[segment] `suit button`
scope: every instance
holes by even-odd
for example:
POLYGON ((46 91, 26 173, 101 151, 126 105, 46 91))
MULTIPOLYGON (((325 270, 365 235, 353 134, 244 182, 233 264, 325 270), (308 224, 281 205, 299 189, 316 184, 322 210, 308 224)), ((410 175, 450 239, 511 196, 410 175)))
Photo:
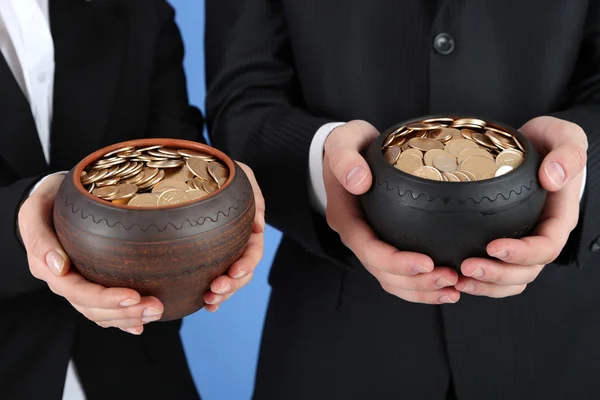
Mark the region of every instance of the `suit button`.
POLYGON ((455 47, 455 42, 452 36, 446 33, 439 33, 434 39, 433 46, 436 51, 437 52, 442 55, 448 55, 452 53, 455 47))
POLYGON ((590 249, 592 252, 596 252, 600 251, 600 238, 597 238, 592 244, 590 249))

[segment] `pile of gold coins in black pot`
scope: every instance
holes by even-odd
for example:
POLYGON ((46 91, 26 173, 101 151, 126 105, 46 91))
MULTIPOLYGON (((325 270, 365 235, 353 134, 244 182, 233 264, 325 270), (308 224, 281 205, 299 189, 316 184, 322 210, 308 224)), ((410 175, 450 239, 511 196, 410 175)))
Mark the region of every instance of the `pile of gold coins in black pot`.
POLYGON ((200 199, 221 188, 229 178, 229 169, 211 155, 194 150, 176 149, 156 145, 137 149, 131 146, 118 149, 106 154, 100 159, 90 164, 81 174, 81 182, 87 191, 98 198, 112 203, 137 207, 159 207, 177 205, 200 199))
POLYGON ((387 161, 396 168, 406 173, 422 178, 439 181, 456 182, 478 181, 501 176, 519 167, 525 159, 525 150, 516 137, 509 133, 488 125, 482 120, 471 118, 437 118, 424 120, 400 127, 390 134, 384 142, 382 150, 387 161))

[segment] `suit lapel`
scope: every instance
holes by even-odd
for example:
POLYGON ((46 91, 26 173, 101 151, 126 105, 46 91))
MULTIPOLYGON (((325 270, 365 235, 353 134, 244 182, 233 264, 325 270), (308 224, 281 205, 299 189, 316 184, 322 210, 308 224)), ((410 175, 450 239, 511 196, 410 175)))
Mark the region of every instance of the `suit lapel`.
POLYGON ((74 155, 84 155, 96 150, 106 132, 115 94, 115 90, 119 80, 123 60, 126 24, 119 13, 121 9, 118 1, 98 0, 93 1, 73 0, 50 0, 50 22, 55 45, 55 58, 56 62, 54 92, 54 113, 51 138, 51 162, 54 168, 69 168, 65 160, 72 160, 74 155))
POLYGON ((0 156, 22 177, 28 177, 40 174, 48 168, 45 159, 29 103, 17 83, 4 57, 0 54, 0 156))

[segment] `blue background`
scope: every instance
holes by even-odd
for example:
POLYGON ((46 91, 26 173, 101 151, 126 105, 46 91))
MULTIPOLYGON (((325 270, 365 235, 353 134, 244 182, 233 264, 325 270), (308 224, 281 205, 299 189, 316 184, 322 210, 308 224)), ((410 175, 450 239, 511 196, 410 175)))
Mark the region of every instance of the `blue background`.
MULTIPOLYGON (((270 289, 267 283, 267 277, 272 261, 274 252, 280 240, 280 232, 267 226, 265 253, 263 260, 257 269, 252 282, 222 305, 218 312, 212 313, 201 311, 185 319, 183 324, 182 337, 193 377, 204 400, 245 400, 251 397, 262 328, 270 289)), ((176 10, 176 16, 186 47, 185 67, 188 79, 188 89, 191 103, 199 107, 204 111, 205 89, 204 48, 204 0, 169 0, 176 10)))

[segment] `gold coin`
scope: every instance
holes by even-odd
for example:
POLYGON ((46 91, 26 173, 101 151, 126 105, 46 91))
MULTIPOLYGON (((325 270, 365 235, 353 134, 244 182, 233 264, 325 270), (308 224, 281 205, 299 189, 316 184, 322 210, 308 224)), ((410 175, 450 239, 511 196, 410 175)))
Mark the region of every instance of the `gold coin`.
POLYGON ((95 196, 102 198, 110 197, 114 195, 118 192, 118 187, 116 186, 106 186, 104 187, 100 187, 93 190, 92 193, 95 196))
POLYGON ((97 182, 97 181, 101 180, 107 175, 108 171, 108 169, 103 169, 99 170, 93 171, 85 178, 87 178, 84 183, 86 185, 97 182))
POLYGON ((144 177, 144 171, 141 171, 136 174, 128 178, 122 178, 122 183, 127 184, 135 184, 137 185, 144 177))
POLYGON ((475 133, 479 133, 471 129, 460 129, 461 135, 464 139, 473 140, 472 135, 475 133))
POLYGON ((410 154, 400 158, 395 165, 396 168, 402 171, 410 174, 416 169, 424 165, 422 161, 418 156, 410 154))
MULTIPOLYGON (((460 170, 460 172, 461 172, 468 177, 470 181, 476 181, 477 179, 477 178, 474 174, 469 171, 464 170, 460 170)), ((456 175, 456 172, 455 173, 456 175)))
POLYGON ((87 186, 87 191, 90 193, 92 193, 95 188, 95 184, 93 182, 88 188, 87 186))
POLYGON ((93 182, 94 178, 99 174, 101 170, 92 170, 83 177, 81 183, 85 186, 93 182))
MULTIPOLYGON (((175 157, 171 157, 166 154, 161 152, 157 150, 148 150, 146 154, 150 156, 156 157, 161 159, 162 160, 166 160, 175 157)), ((178 156, 177 154, 177 158, 180 158, 179 154, 178 156)))
POLYGON ((188 190, 188 186, 186 182, 181 181, 173 179, 164 179, 155 185, 152 190, 152 193, 161 193, 167 190, 174 189, 184 191, 188 190))
POLYGON ((104 179, 100 181, 95 182, 96 187, 98 187, 98 188, 107 186, 116 185, 118 182, 119 184, 120 178, 118 177, 111 177, 113 178, 104 179))
POLYGON ((190 200, 195 200, 200 199, 208 195, 209 193, 203 190, 199 189, 189 189, 191 190, 187 190, 186 192, 190 198, 190 200))
POLYGON ((505 166, 507 165, 513 167, 511 168, 516 168, 522 164, 524 160, 524 154, 517 150, 512 149, 508 149, 501 152, 496 158, 496 163, 498 167, 505 166))
POLYGON ((161 193, 158 199, 158 206, 170 206, 179 204, 184 203, 190 200, 190 196, 184 191, 176 189, 170 189, 161 193))
POLYGON ((401 153, 399 159, 404 158, 402 157, 411 156, 409 155, 415 156, 421 159, 423 159, 423 154, 420 150, 411 148, 406 150, 401 153))
POLYGON ((228 169, 218 162, 210 162, 208 167, 208 171, 212 178, 219 183, 219 181, 220 181, 227 178, 229 173, 228 169))
POLYGON ((395 135, 392 133, 391 132, 385 139, 383 143, 382 147, 385 148, 389 147, 394 139, 395 139, 395 135))
POLYGON ((144 175, 142 179, 138 182, 135 184, 139 186, 144 184, 148 182, 152 179, 158 174, 159 170, 155 168, 144 168, 142 172, 144 173, 144 175))
POLYGON ((137 157, 142 155, 142 153, 138 151, 127 151, 123 152, 117 153, 117 157, 122 158, 130 158, 137 157))
POLYGON ((142 152, 146 152, 150 150, 154 150, 158 149, 162 147, 161 145, 151 145, 153 146, 149 146, 142 148, 138 149, 138 151, 142 152))
POLYGON ((514 169, 512 166, 508 165, 503 165, 498 168, 494 176, 497 177, 501 176, 507 173, 512 171, 514 169))
POLYGON ((122 199, 117 199, 110 201, 114 204, 123 205, 127 205, 128 201, 128 198, 120 198, 122 199))
POLYGON ((409 140, 409 145, 413 148, 423 151, 427 151, 435 149, 443 149, 444 145, 440 142, 432 139, 418 138, 414 138, 409 140))
POLYGON ((476 178, 476 180, 483 180, 493 178, 496 171, 497 167, 494 161, 488 158, 480 156, 474 156, 464 160, 460 166, 460 170, 464 172, 467 171, 473 174, 476 178))
POLYGON ((462 181, 458 178, 457 174, 456 176, 453 172, 442 172, 442 176, 447 179, 444 180, 451 182, 458 182, 462 181))
POLYGON ((427 137, 434 140, 445 141, 449 140, 454 136, 460 136, 460 132, 458 129, 450 128, 441 128, 430 131, 429 132, 427 137))
POLYGON ((207 160, 212 160, 215 158, 214 157, 206 153, 198 151, 187 149, 181 149, 177 150, 177 152, 180 156, 189 157, 196 157, 201 158, 207 160))
POLYGON ((136 163, 135 168, 134 168, 130 170, 126 173, 121 173, 121 179, 125 180, 133 177, 143 171, 144 165, 143 163, 136 163))
POLYGON ((135 147, 133 146, 126 146, 128 147, 123 147, 112 151, 107 153, 102 157, 106 159, 107 159, 119 153, 129 151, 135 150, 135 147))
POLYGON ((121 158, 116 157, 118 158, 112 159, 109 161, 99 160, 98 162, 91 164, 90 168, 93 169, 103 169, 112 167, 112 166, 124 163, 128 160, 121 158))
POLYGON ((415 123, 408 125, 408 129, 412 131, 432 130, 441 128, 441 125, 438 123, 415 123))
POLYGON ((138 207, 158 207, 158 196, 150 193, 144 193, 136 196, 130 199, 128 203, 129 206, 138 207))
POLYGON ((390 147, 395 146, 393 147, 398 146, 398 147, 404 145, 407 141, 408 140, 407 136, 396 136, 391 142, 389 146, 390 147))
MULTIPOLYGON (((219 188, 217 183, 211 180, 209 180, 200 183, 200 187, 197 189, 201 189, 208 193, 211 193, 215 191, 219 188)), ((197 179, 196 177, 195 180, 197 179)))
POLYGON ((489 137, 485 135, 478 132, 476 132, 472 134, 472 139, 478 144, 483 146, 487 148, 495 149, 496 148, 495 144, 491 141, 489 137))
POLYGON ((129 159, 132 161, 140 161, 144 162, 153 161, 164 161, 169 159, 165 157, 159 157, 148 155, 142 154, 144 155, 139 156, 135 158, 129 159))
POLYGON ((457 162, 455 157, 438 156, 434 158, 433 163, 433 167, 434 167, 438 170, 444 172, 451 172, 456 170, 457 168, 457 162))
POLYGON ((517 138, 518 137, 514 137, 511 139, 513 139, 519 149, 524 153, 525 153, 525 149, 524 148, 520 142, 517 138))
POLYGON ((157 152, 164 154, 170 158, 179 158, 181 157, 177 150, 169 148, 162 147, 156 150, 159 151, 157 152))
POLYGON ((472 180, 476 180, 476 178, 469 173, 472 177, 472 179, 463 171, 455 171, 451 173, 456 176, 461 182, 468 182, 472 180))
POLYGON ((189 169, 186 164, 181 167, 182 168, 177 169, 175 168, 165 171, 165 179, 173 179, 181 181, 186 182, 194 177, 194 175, 189 169))
POLYGON ((395 164, 399 157, 401 153, 400 147, 396 146, 392 146, 385 150, 384 155, 388 163, 393 164, 391 165, 395 164))
POLYGON ((459 119, 455 120, 452 124, 452 127, 461 127, 463 126, 467 127, 484 128, 486 125, 485 121, 479 120, 480 119, 468 118, 461 118, 463 119, 459 119))
POLYGON ((411 175, 430 180, 442 181, 444 179, 443 178, 440 172, 436 168, 427 166, 422 166, 412 171, 411 175))
POLYGON ((145 183, 144 184, 140 184, 138 185, 140 190, 144 190, 152 188, 159 182, 164 178, 165 174, 164 170, 159 170, 157 174, 151 179, 145 183))
POLYGON ((156 168, 175 168, 184 165, 184 161, 180 159, 171 159, 173 160, 157 161, 152 161, 145 164, 149 167, 156 168))
POLYGON ((121 165, 116 165, 109 168, 108 171, 107 175, 104 177, 107 178, 114 176, 121 168, 122 163, 121 165))
POLYGON ((424 162, 426 166, 433 166, 433 160, 435 157, 442 156, 453 157, 451 154, 444 150, 438 149, 433 149, 435 150, 430 150, 426 152, 423 158, 424 162))
POLYGON ((474 142, 470 140, 466 139, 453 139, 446 143, 445 150, 453 156, 457 158, 461 151, 468 148, 479 148, 479 146, 474 142))
POLYGON ((428 123, 435 124, 451 124, 454 122, 454 118, 442 117, 440 118, 432 118, 421 121, 424 123, 430 124, 428 123))
POLYGON ((138 190, 138 186, 131 184, 119 184, 117 193, 114 195, 106 198, 106 200, 111 200, 128 199, 134 196, 138 190))
POLYGON ((195 176, 199 177, 204 180, 211 179, 208 171, 208 163, 204 160, 200 158, 196 157, 191 157, 187 159, 186 164, 190 170, 195 176))
POLYGON ((513 136, 512 134, 503 130, 495 128, 491 126, 487 126, 487 124, 485 128, 487 131, 491 131, 506 137, 508 138, 512 138, 513 136))
POLYGON ((224 186, 227 181, 227 178, 222 176, 218 176, 216 180, 217 182, 218 188, 220 188, 224 186))
POLYGON ((494 131, 488 130, 487 130, 485 134, 495 145, 502 148, 503 149, 512 148, 516 148, 517 146, 513 139, 511 138, 513 137, 509 138, 494 131))
POLYGON ((464 160, 472 156, 481 156, 489 158, 489 159, 494 160, 494 156, 492 154, 485 150, 481 148, 468 148, 463 150, 459 153, 459 154, 457 158, 458 159, 458 163, 462 163, 464 160))

